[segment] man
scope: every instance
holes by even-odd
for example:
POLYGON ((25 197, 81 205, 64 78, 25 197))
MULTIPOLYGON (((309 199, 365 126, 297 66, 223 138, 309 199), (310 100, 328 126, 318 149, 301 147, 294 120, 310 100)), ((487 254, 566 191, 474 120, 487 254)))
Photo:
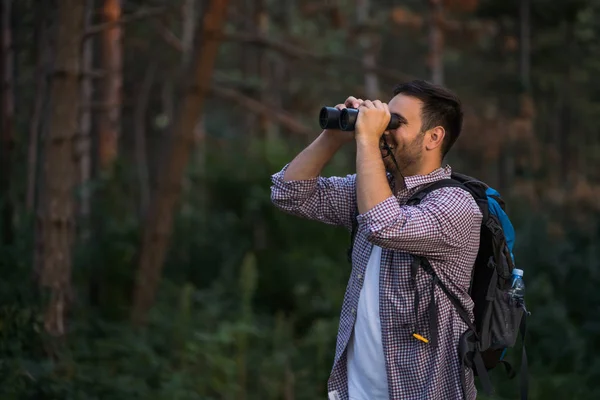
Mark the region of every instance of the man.
POLYGON ((415 289, 411 282, 411 264, 413 256, 427 257, 440 280, 456 296, 472 318, 473 303, 468 295, 471 272, 478 252, 481 218, 479 208, 470 194, 461 188, 447 187, 432 191, 416 206, 405 205, 411 195, 428 184, 450 177, 451 166, 442 166, 442 160, 459 136, 462 125, 462 112, 459 99, 447 89, 421 80, 398 85, 389 104, 350 97, 336 108, 353 107, 359 110, 354 132, 325 130, 289 164, 272 176, 272 201, 277 207, 291 214, 351 229, 356 208, 358 225, 352 258, 352 270, 342 308, 334 362, 328 384, 329 400, 409 400, 413 399, 446 400, 476 397, 472 370, 465 370, 466 390, 462 387, 458 351, 459 336, 468 328, 444 293, 436 285, 434 294, 437 307, 438 340, 435 346, 428 339, 429 334, 427 306, 430 302, 431 277, 423 271, 418 272, 416 285, 420 298, 417 319, 414 307, 415 289), (321 177, 320 172, 342 145, 354 140, 357 147, 356 174, 343 177, 321 177), (386 131, 392 113, 397 114, 401 122, 397 129, 386 131))

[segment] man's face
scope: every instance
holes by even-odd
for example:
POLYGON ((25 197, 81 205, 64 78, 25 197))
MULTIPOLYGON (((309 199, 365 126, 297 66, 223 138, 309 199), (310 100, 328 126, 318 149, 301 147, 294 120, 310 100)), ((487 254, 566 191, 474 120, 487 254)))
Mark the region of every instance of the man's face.
MULTIPOLYGON (((385 140, 392 149, 392 153, 396 160, 401 173, 406 176, 411 174, 412 170, 417 170, 423 156, 423 143, 425 134, 422 130, 421 111, 422 103, 419 99, 401 94, 397 94, 388 104, 390 113, 399 115, 401 123, 397 129, 386 131, 384 134, 385 140)), ((380 145, 386 170, 392 173, 396 172, 396 167, 384 146, 383 138, 380 145)))

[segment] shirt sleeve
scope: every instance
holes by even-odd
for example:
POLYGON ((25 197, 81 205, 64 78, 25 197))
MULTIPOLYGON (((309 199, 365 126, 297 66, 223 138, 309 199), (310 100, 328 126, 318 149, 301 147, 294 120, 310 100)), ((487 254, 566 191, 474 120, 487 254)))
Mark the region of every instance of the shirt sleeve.
POLYGON ((326 223, 326 224, 342 226, 351 229, 356 207, 355 175, 348 175, 344 177, 317 177, 305 180, 284 181, 283 176, 289 165, 288 163, 282 170, 272 176, 271 200, 276 207, 290 214, 301 217, 326 223))
POLYGON ((367 239, 372 243, 381 247, 425 257, 429 259, 446 259, 449 255, 456 254, 469 242, 473 229, 480 229, 481 219, 481 214, 475 201, 469 193, 462 189, 449 187, 436 190, 427 195, 417 206, 401 205, 395 197, 391 196, 374 207, 367 212, 358 216, 359 224, 364 225, 367 233, 367 239))

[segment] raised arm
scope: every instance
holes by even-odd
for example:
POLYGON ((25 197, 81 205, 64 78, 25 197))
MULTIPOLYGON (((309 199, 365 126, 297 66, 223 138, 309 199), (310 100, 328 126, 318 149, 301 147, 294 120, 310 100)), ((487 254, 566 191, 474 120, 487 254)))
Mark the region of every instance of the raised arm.
POLYGON ((445 259, 459 253, 469 241, 474 231, 479 234, 481 219, 481 214, 475 201, 469 193, 462 189, 454 187, 448 187, 433 191, 424 198, 420 204, 413 206, 401 205, 395 197, 391 196, 375 206, 365 213, 358 216, 359 223, 365 225, 369 242, 385 248, 402 251, 432 259, 445 259))
MULTIPOLYGON (((353 133, 336 130, 324 130, 310 145, 297 155, 291 163, 287 165, 279 172, 272 176, 271 197, 273 203, 279 208, 291 214, 333 225, 339 225, 351 228, 356 203, 355 176, 351 175, 344 177, 320 177, 321 172, 338 150, 345 144, 353 141, 354 137, 353 133)), ((358 107, 363 101, 350 96, 343 104, 336 105, 339 110, 348 107, 358 107)))
POLYGON ((344 143, 343 138, 338 137, 332 132, 324 131, 314 142, 305 149, 289 164, 280 171, 272 176, 271 199, 276 206, 286 212, 297 216, 330 224, 351 227, 352 220, 356 206, 355 181, 353 174, 345 177, 332 177, 326 178, 320 176, 321 171, 337 151, 344 143))
POLYGON ((419 205, 411 206, 401 205, 389 187, 384 166, 379 148, 380 132, 384 131, 389 119, 389 111, 387 106, 378 101, 372 103, 367 101, 360 109, 356 127, 357 159, 357 201, 360 214, 358 218, 359 224, 364 225, 370 242, 381 247, 432 258, 445 258, 459 253, 467 243, 474 231, 479 234, 481 214, 473 197, 463 189, 452 187, 435 190, 426 196, 419 205))
POLYGON ((342 226, 350 229, 356 206, 355 175, 350 175, 343 177, 317 177, 306 179, 286 181, 284 177, 291 166, 286 165, 282 170, 272 176, 271 199, 274 205, 287 213, 308 219, 323 222, 327 224, 342 226))

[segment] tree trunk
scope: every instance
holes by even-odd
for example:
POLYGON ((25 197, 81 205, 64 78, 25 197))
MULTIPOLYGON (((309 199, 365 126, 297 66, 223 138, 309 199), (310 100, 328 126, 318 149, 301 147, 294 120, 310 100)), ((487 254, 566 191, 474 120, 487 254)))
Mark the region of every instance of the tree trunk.
MULTIPOLYGON (((259 97, 262 102, 269 103, 270 93, 270 78, 269 63, 267 51, 263 48, 257 48, 257 63, 256 68, 257 74, 255 78, 258 78, 260 82, 259 97)), ((266 0, 256 0, 255 7, 254 23, 256 27, 258 35, 263 37, 267 37, 269 30, 269 17, 268 8, 266 4, 266 0)), ((269 132, 272 127, 268 118, 263 112, 259 119, 260 134, 264 140, 268 140, 269 132)))
POLYGON ((530 64, 531 50, 530 40, 530 0, 520 0, 520 61, 519 65, 521 84, 526 92, 530 92, 530 64))
POLYGON ((181 195, 181 184, 190 155, 190 151, 194 142, 194 132, 199 120, 206 95, 209 89, 220 42, 218 36, 221 32, 225 22, 228 0, 212 0, 204 15, 201 34, 197 36, 194 54, 189 71, 184 75, 186 84, 178 118, 172 128, 172 141, 166 160, 167 164, 159 178, 157 191, 149 210, 143 231, 143 237, 140 250, 139 263, 133 295, 132 322, 136 325, 143 325, 147 317, 147 313, 154 303, 164 261, 169 244, 175 207, 181 195))
POLYGON ((185 0, 182 9, 182 31, 181 35, 182 57, 183 65, 185 66, 189 65, 190 58, 193 54, 194 39, 194 35, 196 31, 197 17, 197 9, 196 0, 185 0))
MULTIPOLYGON (((80 187, 79 217, 86 222, 90 216, 91 206, 90 208, 91 195, 88 183, 91 178, 92 166, 92 157, 91 153, 92 147, 92 112, 91 107, 93 95, 93 85, 92 78, 87 74, 81 79, 81 87, 80 102, 81 106, 80 113, 79 137, 77 142, 76 157, 79 167, 78 183, 80 187)), ((86 72, 92 71, 93 63, 93 48, 95 37, 91 35, 84 37, 82 61, 82 70, 86 72)), ((94 0, 86 0, 85 27, 87 29, 91 26, 94 7, 94 0)), ((90 234, 86 224, 86 228, 81 233, 81 238, 85 240, 89 238, 90 234)))
MULTIPOLYGON (((569 183, 570 178, 573 165, 573 153, 570 140, 572 129, 573 115, 572 104, 573 92, 572 88, 574 79, 574 69, 573 64, 569 62, 566 66, 566 70, 562 80, 563 84, 559 100, 560 104, 559 115, 559 128, 557 132, 558 138, 557 142, 560 150, 560 164, 559 173, 560 181, 563 185, 569 183)), ((571 58, 573 53, 574 29, 574 25, 570 22, 565 22, 565 38, 564 55, 571 58)))
POLYGON ((76 165, 73 157, 74 143, 78 130, 79 109, 77 100, 80 94, 80 85, 81 39, 83 35, 85 3, 80 0, 60 0, 58 4, 58 12, 55 69, 52 75, 51 86, 51 116, 48 135, 44 140, 43 185, 39 196, 45 200, 40 203, 38 224, 40 243, 40 253, 39 259, 41 263, 40 284, 43 289, 49 289, 50 294, 44 319, 44 327, 50 335, 61 336, 65 334, 65 315, 71 294, 70 280, 72 259, 72 246, 75 230, 75 205, 73 190, 76 179, 76 165))
POLYGON ((122 76, 122 24, 116 23, 121 17, 121 0, 104 0, 102 15, 104 23, 115 23, 111 27, 104 29, 101 34, 101 57, 102 69, 106 75, 101 84, 100 96, 102 104, 102 111, 98 115, 99 153, 99 165, 101 171, 109 171, 118 156, 118 140, 120 132, 122 76))
POLYGON ((1 225, 0 238, 4 244, 11 244, 14 238, 13 215, 14 210, 13 197, 11 191, 11 177, 14 142, 14 103, 13 80, 13 55, 11 25, 11 12, 12 0, 2 0, 0 7, 0 44, 1 48, 0 65, 0 78, 2 83, 0 93, 0 208, 0 217, 1 225))
POLYGON ((41 132, 41 122, 43 117, 47 95, 47 81, 49 62, 50 45, 48 42, 49 30, 47 24, 47 16, 45 7, 38 7, 35 11, 35 43, 34 43, 36 63, 35 70, 35 96, 29 127, 29 133, 27 171, 26 208, 29 212, 33 212, 36 207, 36 195, 38 166, 39 140, 41 132))
POLYGON ((146 129, 146 116, 152 87, 155 77, 156 65, 152 64, 147 69, 139 91, 134 113, 135 155, 140 193, 140 215, 144 216, 147 210, 150 199, 150 184, 148 162, 147 158, 146 129))
POLYGON ((442 29, 443 9, 443 5, 442 0, 429 0, 431 24, 430 22, 429 43, 429 48, 430 52, 429 57, 429 64, 431 76, 431 80, 434 84, 443 85, 444 83, 444 64, 443 60, 444 34, 442 29))
POLYGON ((379 99, 379 84, 377 74, 368 70, 376 67, 376 56, 378 45, 375 41, 369 23, 370 5, 370 0, 359 0, 357 7, 357 21, 359 25, 366 33, 362 34, 359 41, 362 49, 362 63, 366 70, 364 77, 364 89, 366 98, 371 99, 379 99))

